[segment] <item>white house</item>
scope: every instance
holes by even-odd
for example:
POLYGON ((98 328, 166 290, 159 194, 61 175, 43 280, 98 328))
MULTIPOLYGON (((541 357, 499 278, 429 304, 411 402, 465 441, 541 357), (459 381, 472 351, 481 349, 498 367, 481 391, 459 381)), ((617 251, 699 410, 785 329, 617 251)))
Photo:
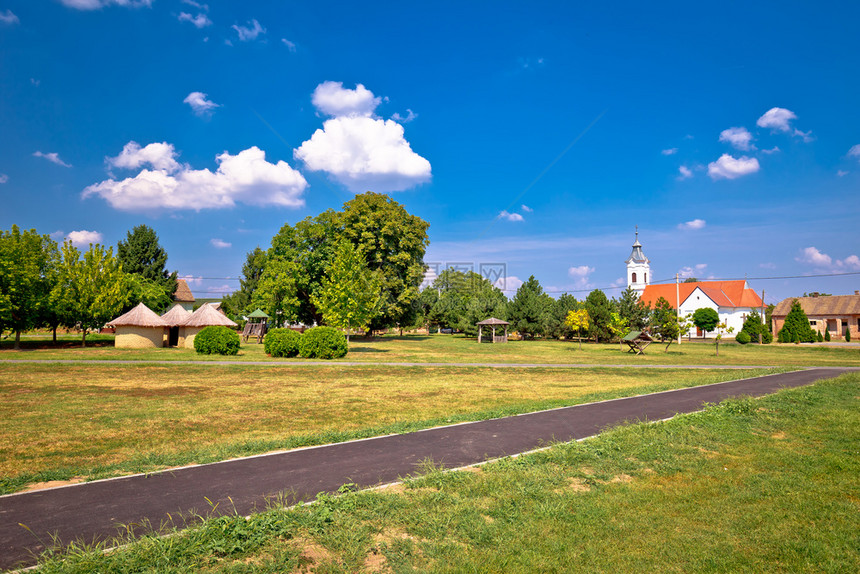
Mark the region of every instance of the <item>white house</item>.
MULTIPOLYGON (((730 337, 740 331, 747 316, 754 310, 763 313, 763 304, 761 299, 745 280, 721 281, 704 281, 661 284, 655 285, 649 284, 650 262, 642 252, 637 233, 636 241, 633 246, 633 252, 627 261, 628 279, 628 286, 639 293, 641 301, 653 308, 661 297, 667 301, 674 310, 680 308, 680 316, 694 313, 698 309, 708 307, 717 311, 720 321, 734 329, 730 337)), ((694 326, 688 335, 697 336, 716 337, 716 332, 701 333, 694 326)))

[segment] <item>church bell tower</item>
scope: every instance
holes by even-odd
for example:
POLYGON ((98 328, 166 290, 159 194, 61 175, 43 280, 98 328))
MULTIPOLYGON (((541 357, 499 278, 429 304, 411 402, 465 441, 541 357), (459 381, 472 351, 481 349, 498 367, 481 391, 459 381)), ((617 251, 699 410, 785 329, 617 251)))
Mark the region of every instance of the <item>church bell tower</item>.
POLYGON ((638 239, 638 226, 636 226, 636 236, 635 241, 632 247, 632 252, 625 262, 627 267, 627 286, 637 292, 640 296, 650 281, 650 260, 643 254, 642 247, 638 239))

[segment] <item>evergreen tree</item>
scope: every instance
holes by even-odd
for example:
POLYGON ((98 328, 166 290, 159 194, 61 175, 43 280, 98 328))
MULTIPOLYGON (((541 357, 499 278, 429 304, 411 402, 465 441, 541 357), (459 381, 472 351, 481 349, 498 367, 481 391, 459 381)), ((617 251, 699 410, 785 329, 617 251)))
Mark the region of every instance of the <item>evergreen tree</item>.
POLYGON ((588 312, 590 321, 589 328, 589 336, 594 338, 599 342, 611 341, 612 335, 612 331, 610 327, 612 321, 611 316, 612 309, 610 301, 602 291, 596 289, 589 293, 584 303, 585 308, 588 312))
MULTIPOLYGON (((803 310, 799 301, 796 298, 792 303, 790 311, 787 315, 783 326, 778 335, 779 342, 815 342, 817 339, 817 334, 811 327, 807 316, 803 310)), ((829 334, 829 329, 825 334, 826 341, 829 334)))
POLYGON ((520 286, 514 297, 508 305, 508 314, 512 328, 520 333, 522 337, 532 339, 537 335, 542 333, 546 311, 553 303, 552 298, 545 294, 537 279, 533 275, 520 286))
POLYGON ((558 339, 564 337, 569 337, 573 334, 573 330, 567 325, 566 321, 569 311, 576 310, 579 304, 574 296, 566 293, 564 293, 550 305, 544 317, 544 323, 543 330, 546 336, 558 339))
POLYGON ((618 312, 621 316, 628 321, 629 327, 633 330, 642 330, 647 326, 650 312, 650 310, 640 298, 636 291, 629 287, 622 292, 620 297, 616 304, 618 312))
POLYGON ((756 344, 759 340, 759 335, 761 335, 763 344, 767 344, 772 342, 772 334, 762 322, 761 315, 755 310, 753 310, 746 318, 741 329, 742 332, 746 332, 750 337, 750 340, 756 344))
POLYGON ((168 255, 160 244, 156 232, 150 227, 146 225, 139 225, 127 234, 126 240, 118 242, 117 249, 117 258, 122 267, 123 273, 139 275, 143 281, 133 281, 132 287, 136 289, 129 299, 128 310, 142 300, 156 312, 162 312, 172 301, 172 297, 176 290, 177 282, 177 272, 168 272, 166 266, 168 255), (165 295, 153 297, 151 289, 153 285, 161 289, 165 295))

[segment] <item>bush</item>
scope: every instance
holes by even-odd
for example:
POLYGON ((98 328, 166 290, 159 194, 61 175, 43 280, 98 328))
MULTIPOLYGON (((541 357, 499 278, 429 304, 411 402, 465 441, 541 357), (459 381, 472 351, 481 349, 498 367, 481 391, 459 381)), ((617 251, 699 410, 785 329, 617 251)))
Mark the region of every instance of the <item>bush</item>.
POLYGON ((227 326, 210 326, 202 329, 194 338, 194 347, 198 354, 206 354, 237 355, 240 345, 239 335, 227 326))
POLYGON ((294 330, 286 328, 278 328, 270 330, 265 336, 264 341, 264 352, 273 357, 294 357, 298 355, 299 351, 299 345, 302 335, 294 330))
POLYGON ((745 331, 740 331, 737 335, 735 339, 737 343, 744 345, 750 343, 751 339, 750 335, 745 331))
POLYGON ((819 331, 817 334, 817 342, 824 342, 824 338, 821 332, 819 331))
POLYGON ((851 340, 850 328, 846 328, 846 330, 844 334, 844 337, 846 342, 850 342, 851 340))
POLYGON ((306 331, 301 337, 299 341, 299 356, 303 358, 307 358, 330 359, 344 357, 347 353, 348 347, 345 335, 340 330, 330 327, 315 327, 306 331))
POLYGON ((831 341, 831 337, 829 329, 827 329, 825 330, 824 339, 826 342, 830 342, 831 341))

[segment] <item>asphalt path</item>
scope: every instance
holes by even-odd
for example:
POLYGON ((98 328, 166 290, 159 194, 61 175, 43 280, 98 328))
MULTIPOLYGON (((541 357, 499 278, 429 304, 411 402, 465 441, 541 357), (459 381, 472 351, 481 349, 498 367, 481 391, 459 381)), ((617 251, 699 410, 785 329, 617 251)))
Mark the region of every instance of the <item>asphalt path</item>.
POLYGON ((533 450, 555 441, 568 441, 590 437, 609 427, 629 421, 654 421, 701 409, 704 403, 716 403, 733 396, 760 396, 785 388, 803 386, 856 368, 817 368, 586 404, 497 419, 440 427, 416 432, 275 453, 143 475, 136 475, 0 497, 0 570, 34 564, 34 556, 45 550, 45 543, 106 540, 124 530, 123 525, 149 524, 157 528, 170 517, 208 514, 234 511, 244 515, 264 509, 273 498, 281 495, 281 501, 292 502, 312 500, 319 492, 333 492, 349 481, 363 488, 389 483, 416 472, 423 461, 430 460, 451 469, 533 450))

